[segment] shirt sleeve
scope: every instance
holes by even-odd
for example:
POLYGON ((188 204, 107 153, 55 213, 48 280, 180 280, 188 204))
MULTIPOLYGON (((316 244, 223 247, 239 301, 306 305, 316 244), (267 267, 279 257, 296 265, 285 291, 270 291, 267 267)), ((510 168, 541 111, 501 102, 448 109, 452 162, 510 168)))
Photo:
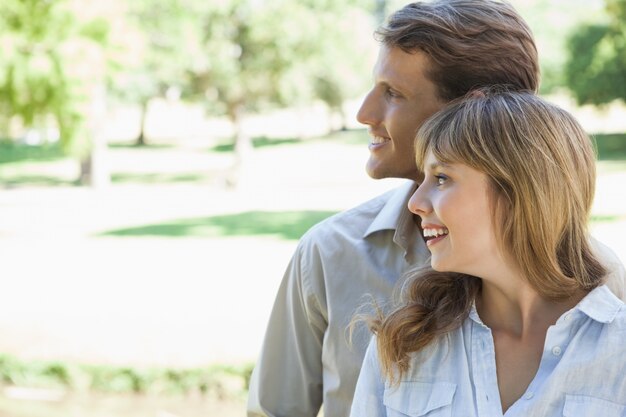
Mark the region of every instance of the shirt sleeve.
POLYGON ((327 319, 324 296, 315 290, 316 286, 308 285, 306 280, 311 280, 320 284, 324 282, 323 269, 318 257, 313 254, 314 249, 309 241, 301 241, 288 266, 278 292, 269 321, 260 355, 252 374, 250 382, 247 410, 248 417, 316 417, 323 401, 323 379, 322 350, 324 334, 327 327, 327 319))
POLYGON ((608 247, 594 238, 591 238, 590 241, 592 248, 598 257, 598 259, 607 270, 606 284, 617 297, 626 302, 626 270, 623 264, 615 253, 608 247))
POLYGON ((350 413, 350 417, 387 417, 386 409, 383 403, 384 391, 384 380, 382 375, 377 353, 376 340, 374 336, 369 343, 358 379, 350 413))

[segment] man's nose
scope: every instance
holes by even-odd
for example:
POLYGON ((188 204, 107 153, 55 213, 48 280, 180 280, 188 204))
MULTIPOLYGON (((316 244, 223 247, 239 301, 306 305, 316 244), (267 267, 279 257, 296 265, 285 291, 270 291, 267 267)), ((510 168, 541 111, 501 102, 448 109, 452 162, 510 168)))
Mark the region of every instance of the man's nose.
POLYGON ((377 94, 375 90, 371 90, 365 97, 357 114, 357 121, 365 125, 371 126, 375 126, 379 124, 381 120, 379 107, 377 102, 378 102, 377 94))

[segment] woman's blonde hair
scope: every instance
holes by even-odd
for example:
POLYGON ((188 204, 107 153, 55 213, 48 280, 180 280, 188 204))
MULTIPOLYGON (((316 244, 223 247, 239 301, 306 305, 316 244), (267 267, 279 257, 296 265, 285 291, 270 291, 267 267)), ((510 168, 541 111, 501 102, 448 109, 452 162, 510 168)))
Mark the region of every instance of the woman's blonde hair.
MULTIPOLYGON (((502 246, 521 269, 531 286, 543 297, 550 300, 564 300, 580 289, 587 291, 599 285, 606 271, 591 251, 588 240, 587 224, 595 190, 595 153, 589 137, 569 113, 529 92, 513 92, 500 88, 477 90, 464 98, 453 102, 426 122, 416 136, 416 163, 422 168, 427 151, 431 151, 438 160, 445 163, 461 163, 486 174, 490 180, 493 192, 494 222, 502 246)), ((438 337, 458 327, 467 316, 473 302, 481 287, 479 278, 452 272, 437 272, 428 266, 412 271, 403 288, 402 305, 386 317, 379 317, 370 321, 371 328, 375 332, 383 371, 393 381, 407 372, 410 353, 422 349, 438 337)))

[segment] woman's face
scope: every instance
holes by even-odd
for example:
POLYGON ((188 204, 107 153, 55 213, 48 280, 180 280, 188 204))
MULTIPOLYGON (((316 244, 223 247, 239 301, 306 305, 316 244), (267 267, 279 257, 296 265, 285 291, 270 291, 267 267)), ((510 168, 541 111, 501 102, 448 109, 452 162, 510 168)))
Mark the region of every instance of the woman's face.
POLYGON ((502 258, 494 229, 492 189, 487 175, 468 166, 460 163, 445 164, 435 158, 432 152, 428 151, 424 166, 425 178, 409 201, 408 206, 413 213, 420 216, 424 237, 431 254, 431 264, 434 270, 464 273, 482 278, 488 275, 502 258))

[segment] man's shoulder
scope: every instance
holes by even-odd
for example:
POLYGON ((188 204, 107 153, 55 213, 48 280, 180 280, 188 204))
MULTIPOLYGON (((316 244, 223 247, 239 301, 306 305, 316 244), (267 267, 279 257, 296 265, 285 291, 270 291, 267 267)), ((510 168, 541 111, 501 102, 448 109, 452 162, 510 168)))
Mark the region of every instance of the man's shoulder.
POLYGON ((608 286, 615 295, 622 300, 626 300, 626 269, 618 256, 611 248, 593 237, 591 237, 590 241, 592 248, 598 259, 607 270, 607 274, 605 280, 608 286))
POLYGON ((300 241, 323 241, 334 236, 347 234, 353 236, 363 237, 370 225, 393 196, 401 191, 399 186, 364 202, 354 207, 335 214, 325 219, 311 227, 302 237, 300 241))

